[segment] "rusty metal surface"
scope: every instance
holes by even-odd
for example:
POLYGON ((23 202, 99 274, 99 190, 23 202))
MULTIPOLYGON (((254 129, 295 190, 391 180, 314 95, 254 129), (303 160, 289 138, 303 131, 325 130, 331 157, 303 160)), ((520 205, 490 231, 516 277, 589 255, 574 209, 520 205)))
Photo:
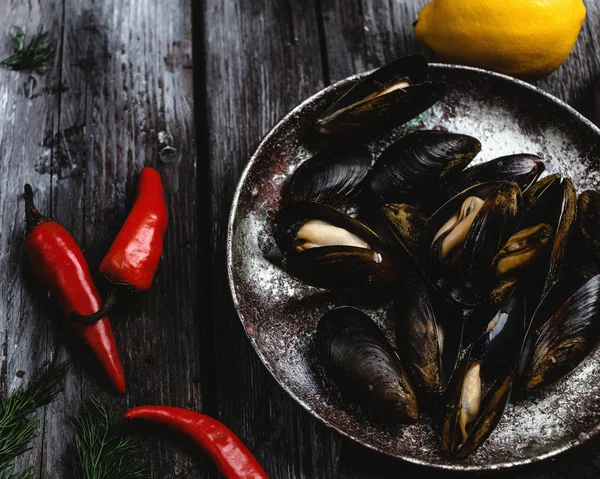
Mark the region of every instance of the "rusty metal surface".
MULTIPOLYGON (((363 445, 382 453, 418 464, 456 470, 487 470, 504 469, 545 459, 584 442, 600 431, 600 350, 596 351, 565 379, 541 392, 521 398, 509 405, 501 422, 487 442, 477 453, 462 461, 452 460, 442 454, 437 426, 424 413, 416 424, 385 427, 369 423, 326 379, 313 348, 314 330, 321 315, 333 306, 350 305, 363 309, 383 328, 393 345, 393 329, 386 319, 386 304, 355 296, 330 293, 299 283, 270 260, 276 249, 271 238, 271 221, 278 208, 282 187, 298 165, 312 154, 317 146, 309 131, 316 116, 347 87, 358 79, 359 75, 341 81, 311 97, 291 112, 267 135, 250 160, 239 182, 231 211, 227 249, 227 264, 233 299, 241 320, 255 350, 275 379, 300 404, 325 424, 363 445)), ((538 154, 546 159, 546 174, 557 172, 572 178, 578 191, 600 187, 599 156, 600 130, 566 105, 531 85, 504 76, 464 67, 432 65, 431 76, 448 83, 448 95, 431 109, 397 131, 395 135, 421 128, 444 129, 477 137, 484 145, 474 164, 507 154, 525 152, 538 154)), ((374 155, 385 146, 385 140, 372 145, 374 155)))

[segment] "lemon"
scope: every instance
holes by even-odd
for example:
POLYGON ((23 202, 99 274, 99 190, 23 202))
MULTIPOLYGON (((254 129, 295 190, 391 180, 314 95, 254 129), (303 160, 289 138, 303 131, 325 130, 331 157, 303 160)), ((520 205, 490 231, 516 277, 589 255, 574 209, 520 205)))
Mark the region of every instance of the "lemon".
POLYGON ((444 61, 480 67, 527 79, 541 78, 558 68, 567 58, 573 47, 586 15, 586 10, 582 0, 432 0, 420 13, 415 26, 415 35, 419 41, 432 49, 444 61))

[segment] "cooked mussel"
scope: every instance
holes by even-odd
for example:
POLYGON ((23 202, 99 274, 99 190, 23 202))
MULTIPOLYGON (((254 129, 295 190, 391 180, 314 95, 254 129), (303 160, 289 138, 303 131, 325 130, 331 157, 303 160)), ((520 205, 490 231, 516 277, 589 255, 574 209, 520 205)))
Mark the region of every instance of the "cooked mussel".
MULTIPOLYGON (((448 388, 448 395, 442 429, 442 442, 444 449, 458 458, 463 458, 474 452, 489 436, 500 420, 510 396, 514 380, 525 328, 525 301, 523 292, 518 288, 514 288, 511 293, 499 307, 484 306, 475 310, 470 320, 475 325, 480 324, 484 325, 481 335, 466 350, 464 355, 459 361, 456 371, 448 388)), ((472 327, 467 323, 466 328, 472 327)))
POLYGON ((275 238, 279 247, 286 256, 284 263, 286 270, 298 279, 314 286, 336 291, 352 291, 356 292, 381 291, 394 284, 400 273, 400 267, 396 258, 388 252, 386 246, 376 233, 362 223, 351 217, 324 204, 312 202, 298 202, 283 207, 278 213, 274 221, 275 238))
POLYGON ((427 81, 428 62, 420 55, 411 55, 396 60, 376 70, 365 77, 348 90, 319 116, 316 123, 317 130, 323 135, 334 136, 342 136, 353 140, 359 137, 363 137, 388 131, 405 123, 429 108, 443 96, 445 89, 444 84, 427 81))
POLYGON ((587 190, 580 194, 578 201, 578 223, 580 231, 585 241, 588 250, 596 261, 600 261, 600 193, 592 190, 587 190))
POLYGON ((485 295, 494 285, 489 282, 489 272, 494 259, 513 233, 518 222, 520 213, 521 193, 517 184, 513 182, 488 182, 468 188, 448 201, 433 214, 424 226, 419 242, 419 263, 429 280, 444 294, 450 299, 466 306, 477 304, 477 296, 485 295))
POLYGON ((448 304, 436 295, 435 291, 430 288, 420 274, 413 274, 406 277, 398 296, 394 301, 394 316, 396 328, 396 341, 398 353, 406 367, 413 384, 422 391, 428 393, 440 393, 445 390, 455 368, 461 347, 464 319, 463 310, 448 304))
POLYGON ((415 420, 418 416, 417 400, 402 364, 398 356, 376 324, 364 313, 352 307, 341 307, 329 311, 321 319, 317 328, 316 339, 320 357, 327 372, 344 395, 358 403, 366 416, 375 421, 402 422, 415 420))
POLYGON ((455 183, 453 183, 450 190, 451 194, 455 194, 469 187, 479 184, 491 181, 515 181, 523 192, 533 184, 543 172, 545 168, 543 160, 539 156, 531 154, 514 154, 497 158, 466 169, 460 175, 455 183))
POLYGON ((372 163, 372 156, 366 147, 354 146, 350 148, 343 148, 336 144, 336 148, 328 148, 319 152, 301 164, 296 170, 286 186, 284 193, 285 202, 313 201, 335 206, 353 198, 359 191, 358 187, 369 171, 372 163))
POLYGON ((524 345, 520 366, 520 384, 524 390, 535 390, 557 381, 573 370, 596 346, 600 337, 600 274, 586 281, 584 277, 564 277, 548 290, 534 313, 524 345))
POLYGON ((463 170, 481 149, 481 144, 477 139, 466 135, 434 130, 421 130, 408 134, 394 143, 377 158, 366 179, 369 188, 383 204, 398 202, 413 203, 434 198, 443 198, 442 192, 456 180, 463 170))
POLYGON ((417 256, 418 243, 421 232, 427 220, 422 210, 416 206, 402 203, 389 203, 380 208, 380 215, 388 235, 391 239, 390 243, 396 244, 404 251, 415 260, 417 256))

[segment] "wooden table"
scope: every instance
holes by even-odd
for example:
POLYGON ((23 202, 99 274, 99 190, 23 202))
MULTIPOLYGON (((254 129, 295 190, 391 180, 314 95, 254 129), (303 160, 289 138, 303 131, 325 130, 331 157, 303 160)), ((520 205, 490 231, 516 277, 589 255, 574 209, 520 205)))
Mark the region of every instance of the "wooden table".
MULTIPOLYGON (((89 395, 100 394, 121 410, 144 403, 172 404, 206 412, 226 423, 250 446, 272 478, 365 478, 418 477, 423 471, 367 452, 340 439, 303 411, 276 384, 254 354, 232 306, 225 270, 225 236, 230 204, 239 175, 260 139, 280 117, 302 100, 333 81, 382 64, 410 52, 421 52, 434 59, 415 42, 411 24, 427 0, 210 0, 198 1, 102 0, 22 1, 0 0, 4 29, 0 38, 0 55, 8 54, 8 26, 21 25, 32 33, 42 24, 58 46, 53 67, 46 76, 0 71, 0 393, 11 391, 28 380, 32 373, 54 353, 59 310, 30 272, 23 251, 24 215, 21 191, 25 181, 34 185, 38 206, 64 224, 81 244, 91 266, 95 269, 132 204, 138 174, 143 165, 156 166, 165 180, 170 219, 164 256, 153 289, 111 315, 128 377, 128 394, 116 398, 75 348, 65 348, 74 360, 63 394, 40 415, 42 428, 30 452, 20 461, 34 466, 42 478, 68 478, 63 459, 72 434, 67 419, 89 395)), ((573 54, 562 68, 538 84, 587 115, 593 115, 593 82, 600 71, 600 8, 596 1, 587 0, 588 16, 573 54)), ((155 437, 147 441, 155 478, 215 478, 218 473, 207 459, 181 441, 155 437)), ((558 459, 503 477, 600 477, 599 439, 558 459)))

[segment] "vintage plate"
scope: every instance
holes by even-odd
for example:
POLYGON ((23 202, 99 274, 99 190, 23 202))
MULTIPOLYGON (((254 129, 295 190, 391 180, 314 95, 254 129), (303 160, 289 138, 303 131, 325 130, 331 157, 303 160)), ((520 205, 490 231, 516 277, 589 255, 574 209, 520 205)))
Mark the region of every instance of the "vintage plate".
MULTIPOLYGON (((387 428, 369 423, 326 379, 312 347, 315 327, 321 315, 334 306, 349 304, 362 308, 373 317, 393 341, 393 330, 384 317, 386 306, 353 296, 336 295, 301 284, 268 260, 275 250, 270 234, 271 221, 278 208, 283 185, 298 165, 311 154, 309 129, 319 113, 362 75, 357 75, 341 81, 321 91, 295 108, 268 133, 250 160, 239 182, 232 207, 228 233, 227 258, 229 278, 234 302, 249 339, 266 367, 283 388, 300 404, 323 423, 347 437, 373 450, 417 464, 455 470, 485 470, 504 469, 545 459, 584 442, 600 431, 600 350, 596 351, 569 376, 557 384, 508 406, 504 417, 490 438, 477 453, 462 461, 455 461, 444 456, 440 448, 440 437, 426 417, 414 424, 387 428)), ((512 153, 529 152, 547 158, 547 172, 558 172, 571 177, 579 191, 600 186, 600 130, 567 105, 531 85, 505 76, 471 68, 436 64, 431 66, 431 76, 446 83, 449 91, 442 101, 400 130, 409 131, 420 128, 442 128, 475 136, 484 144, 477 162, 512 153)))

